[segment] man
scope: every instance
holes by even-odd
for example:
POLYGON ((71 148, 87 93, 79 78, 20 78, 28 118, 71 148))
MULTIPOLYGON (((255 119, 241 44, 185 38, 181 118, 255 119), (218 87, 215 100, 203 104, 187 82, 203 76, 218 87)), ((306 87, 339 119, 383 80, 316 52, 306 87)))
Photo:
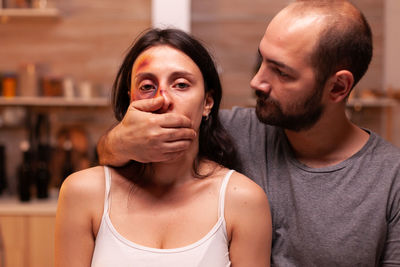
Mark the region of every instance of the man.
MULTIPOLYGON (((259 46, 262 63, 260 69, 251 82, 257 96, 257 109, 236 108, 221 113, 221 120, 235 140, 243 166, 242 172, 253 179, 264 188, 270 203, 273 221, 272 266, 400 266, 400 150, 389 144, 372 132, 358 127, 350 122, 345 114, 346 100, 351 90, 367 70, 372 54, 372 41, 370 28, 361 12, 347 1, 311 1, 294 2, 276 15, 268 26, 259 46)), ((101 163, 121 165, 132 159, 144 162, 161 161, 179 156, 195 134, 190 128, 190 120, 170 114, 154 114, 141 111, 156 111, 162 104, 162 99, 153 99, 132 104, 125 118, 101 140, 98 147, 101 163)))

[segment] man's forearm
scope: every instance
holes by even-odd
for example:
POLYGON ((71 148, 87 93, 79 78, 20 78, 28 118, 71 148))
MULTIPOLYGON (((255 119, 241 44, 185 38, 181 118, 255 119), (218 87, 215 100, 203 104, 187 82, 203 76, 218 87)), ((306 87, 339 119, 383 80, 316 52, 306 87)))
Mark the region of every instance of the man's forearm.
POLYGON ((119 146, 120 144, 113 128, 100 138, 97 147, 97 151, 99 160, 99 164, 104 165, 109 165, 119 167, 117 166, 122 166, 129 162, 130 159, 128 157, 124 157, 125 152, 121 150, 119 146))

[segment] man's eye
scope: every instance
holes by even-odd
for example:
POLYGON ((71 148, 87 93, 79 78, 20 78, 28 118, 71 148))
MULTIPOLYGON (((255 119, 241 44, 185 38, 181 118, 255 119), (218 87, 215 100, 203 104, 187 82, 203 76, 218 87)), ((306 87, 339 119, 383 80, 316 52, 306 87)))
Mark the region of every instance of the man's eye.
POLYGON ((277 72, 279 76, 284 77, 289 77, 289 75, 287 73, 283 72, 279 69, 276 69, 276 73, 277 72))

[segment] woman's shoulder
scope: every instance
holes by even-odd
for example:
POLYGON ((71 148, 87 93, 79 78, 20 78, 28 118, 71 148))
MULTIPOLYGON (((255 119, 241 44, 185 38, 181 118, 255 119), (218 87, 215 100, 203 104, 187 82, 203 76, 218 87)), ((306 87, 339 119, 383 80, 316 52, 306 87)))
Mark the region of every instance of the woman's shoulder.
POLYGON ((94 167, 73 173, 66 178, 61 187, 58 200, 57 215, 57 226, 74 231, 79 231, 83 235, 87 234, 89 230, 91 236, 96 236, 98 231, 103 211, 103 205, 105 193, 105 182, 104 167, 94 167))
POLYGON ((248 177, 238 172, 233 172, 227 187, 225 198, 225 217, 227 224, 227 231, 232 234, 235 231, 240 231, 244 229, 253 229, 255 227, 257 231, 266 230, 263 227, 267 226, 270 221, 270 210, 267 197, 263 189, 248 177), (262 229, 257 229, 261 227, 262 229))
MULTIPOLYGON (((230 175, 229 181, 226 188, 226 193, 225 193, 227 201, 234 203, 232 204, 236 204, 243 201, 254 203, 264 203, 268 200, 264 191, 261 187, 248 177, 243 174, 236 171, 233 171, 230 175)), ((217 171, 215 176, 221 178, 219 179, 224 179, 228 175, 231 170, 221 166, 221 168, 217 171)))
POLYGON ((231 176, 230 181, 230 186, 231 190, 235 191, 238 196, 242 195, 244 196, 256 194, 256 196, 261 197, 267 196, 266 195, 263 189, 256 183, 248 177, 240 172, 234 171, 231 176))
POLYGON ((248 177, 236 171, 232 173, 227 189, 226 193, 227 205, 235 208, 236 210, 254 208, 263 208, 268 207, 268 200, 266 195, 263 189, 257 184, 248 177))
POLYGON ((78 171, 68 176, 65 180, 62 185, 60 194, 64 196, 76 199, 77 201, 85 199, 89 199, 98 196, 104 196, 105 184, 105 180, 104 167, 100 166, 94 167, 78 171))

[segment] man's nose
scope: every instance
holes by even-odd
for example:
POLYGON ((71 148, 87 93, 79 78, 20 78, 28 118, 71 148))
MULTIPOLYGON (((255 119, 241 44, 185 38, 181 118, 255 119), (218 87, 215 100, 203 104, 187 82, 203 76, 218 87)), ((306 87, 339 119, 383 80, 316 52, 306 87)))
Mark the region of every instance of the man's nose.
POLYGON ((250 84, 250 85, 253 89, 257 91, 258 90, 262 91, 266 93, 270 93, 271 87, 270 83, 268 81, 268 76, 265 67, 262 65, 251 81, 250 84))

